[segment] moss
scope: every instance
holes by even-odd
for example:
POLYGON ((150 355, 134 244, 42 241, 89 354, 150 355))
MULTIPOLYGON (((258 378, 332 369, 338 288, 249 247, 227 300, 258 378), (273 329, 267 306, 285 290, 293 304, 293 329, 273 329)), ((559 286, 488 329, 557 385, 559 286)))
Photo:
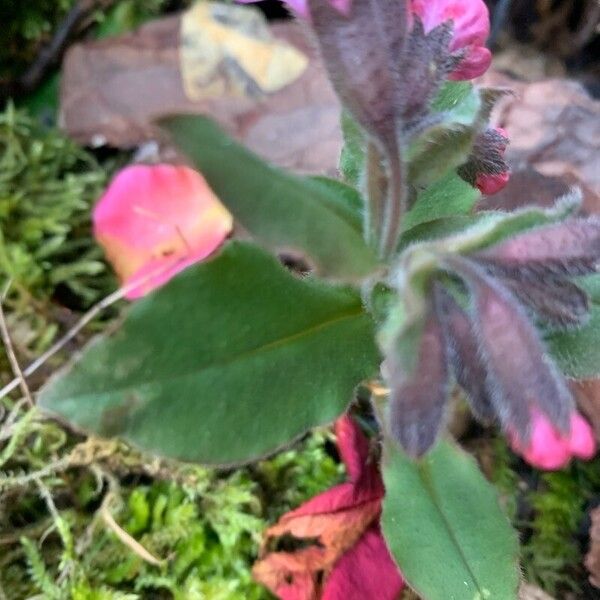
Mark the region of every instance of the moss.
MULTIPOLYGON (((117 442, 76 438, 65 433, 58 424, 42 419, 35 410, 15 412, 14 422, 19 431, 14 444, 0 456, 0 503, 3 507, 0 516, 0 544, 0 588, 10 600, 41 594, 46 598, 148 598, 248 600, 268 599, 269 593, 252 581, 251 568, 257 555, 262 533, 275 516, 339 481, 344 472, 327 451, 332 434, 320 430, 287 451, 252 468, 239 469, 226 474, 197 466, 163 461, 144 456, 117 442), (152 565, 131 543, 124 543, 105 519, 107 511, 121 529, 161 563, 152 565)), ((5 399, 6 410, 15 410, 15 405, 5 399)), ((0 440, 5 432, 0 426, 0 440)))

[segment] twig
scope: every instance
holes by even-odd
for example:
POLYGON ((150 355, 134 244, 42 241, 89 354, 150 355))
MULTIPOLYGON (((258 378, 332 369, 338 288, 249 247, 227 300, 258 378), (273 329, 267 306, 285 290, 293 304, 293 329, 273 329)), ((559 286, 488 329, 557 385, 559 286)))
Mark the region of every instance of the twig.
POLYGON ((0 491, 4 488, 22 487, 49 475, 54 475, 67 469, 70 465, 68 457, 64 457, 34 472, 19 476, 9 477, 5 479, 0 478, 0 491))
POLYGON ((26 400, 30 407, 34 407, 34 402, 24 376, 17 359, 7 325, 3 308, 4 302, 12 281, 9 280, 6 285, 0 297, 0 333, 5 346, 5 350, 15 376, 26 400))
POLYGON ((109 501, 106 500, 100 509, 100 515, 105 523, 115 534, 119 540, 143 560, 154 566, 162 566, 165 561, 157 558, 152 554, 130 535, 118 525, 109 510, 109 501))

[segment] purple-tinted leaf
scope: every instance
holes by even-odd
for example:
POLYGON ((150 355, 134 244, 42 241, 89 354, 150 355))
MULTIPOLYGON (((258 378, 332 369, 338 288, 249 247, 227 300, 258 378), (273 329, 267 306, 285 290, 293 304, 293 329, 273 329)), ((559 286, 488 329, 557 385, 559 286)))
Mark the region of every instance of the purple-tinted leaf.
MULTIPOLYGON (((426 34, 420 19, 415 16, 413 28, 409 36, 405 53, 398 65, 398 76, 393 80, 396 86, 395 99, 403 131, 407 137, 418 134, 425 128, 435 125, 428 113, 432 100, 449 74, 460 63, 461 55, 451 55, 449 48, 452 37, 452 25, 448 22, 441 24, 426 34)), ((433 119, 440 117, 434 115, 433 119)))
POLYGON ((333 84, 343 103, 364 129, 380 141, 388 152, 396 146, 394 91, 392 59, 399 60, 406 38, 407 14, 406 0, 363 0, 353 3, 348 17, 342 15, 325 0, 309 0, 312 25, 325 64, 333 84))
POLYGON ((477 254, 477 260, 499 273, 510 275, 516 273, 520 279, 529 275, 533 277, 547 276, 551 274, 566 276, 589 274, 597 270, 600 260, 600 217, 572 218, 560 223, 538 228, 518 235, 489 248, 477 254))
POLYGON ((561 328, 578 327, 584 325, 589 316, 589 298, 586 292, 566 278, 553 276, 536 279, 528 278, 524 280, 508 277, 503 279, 504 283, 523 304, 535 312, 542 320, 552 327, 561 328))
POLYGON ((434 284, 434 298, 435 306, 441 322, 448 350, 448 354, 457 382, 465 392, 468 401, 473 413, 480 421, 489 422, 495 420, 496 414, 492 406, 486 384, 486 369, 479 351, 473 325, 469 317, 452 296, 441 284, 434 284))
MULTIPOLYGON (((430 310, 427 316, 419 338, 412 350, 416 353, 414 365, 406 365, 407 361, 401 359, 402 353, 393 352, 388 355, 387 362, 391 392, 389 410, 389 429, 392 437, 398 441, 408 454, 414 457, 420 457, 433 446, 444 420, 444 410, 448 396, 448 369, 445 343, 440 323, 434 311, 430 310)), ((401 345, 407 341, 399 339, 397 345, 401 345)))
POLYGON ((530 432, 531 411, 536 408, 546 415, 562 432, 568 429, 573 400, 563 376, 559 373, 524 311, 508 289, 473 262, 464 258, 452 257, 447 259, 447 266, 460 276, 469 286, 473 301, 473 320, 480 350, 487 372, 487 384, 492 404, 504 428, 514 430, 524 439, 528 439, 530 432))

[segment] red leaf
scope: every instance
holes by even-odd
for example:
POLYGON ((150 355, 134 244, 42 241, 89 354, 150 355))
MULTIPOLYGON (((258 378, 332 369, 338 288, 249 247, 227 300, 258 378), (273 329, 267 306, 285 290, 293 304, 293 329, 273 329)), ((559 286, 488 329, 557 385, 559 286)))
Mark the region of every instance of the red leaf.
POLYGON ((339 451, 349 473, 349 480, 319 495, 284 516, 266 532, 262 556, 253 569, 254 577, 282 600, 350 600, 362 598, 375 598, 383 600, 395 600, 403 586, 403 581, 382 537, 378 524, 384 490, 377 463, 370 461, 369 442, 352 419, 345 415, 336 424, 339 451), (295 551, 269 551, 265 548, 280 539, 291 537, 302 542, 302 547, 295 551))

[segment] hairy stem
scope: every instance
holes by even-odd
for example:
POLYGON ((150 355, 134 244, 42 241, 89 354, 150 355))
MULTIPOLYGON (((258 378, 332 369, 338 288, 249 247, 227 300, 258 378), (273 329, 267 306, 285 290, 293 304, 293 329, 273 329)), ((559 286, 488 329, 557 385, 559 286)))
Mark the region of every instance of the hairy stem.
POLYGON ((400 151, 397 147, 394 151, 387 153, 388 178, 388 183, 386 201, 380 247, 380 254, 383 259, 388 259, 396 250, 400 236, 402 216, 406 210, 407 206, 407 188, 405 184, 404 171, 404 165, 400 151))
POLYGON ((369 140, 366 151, 365 180, 365 193, 367 200, 365 211, 364 227, 365 227, 364 233, 367 240, 375 249, 379 246, 382 231, 385 207, 385 200, 387 184, 385 172, 382 163, 383 156, 379 148, 371 141, 369 140))

